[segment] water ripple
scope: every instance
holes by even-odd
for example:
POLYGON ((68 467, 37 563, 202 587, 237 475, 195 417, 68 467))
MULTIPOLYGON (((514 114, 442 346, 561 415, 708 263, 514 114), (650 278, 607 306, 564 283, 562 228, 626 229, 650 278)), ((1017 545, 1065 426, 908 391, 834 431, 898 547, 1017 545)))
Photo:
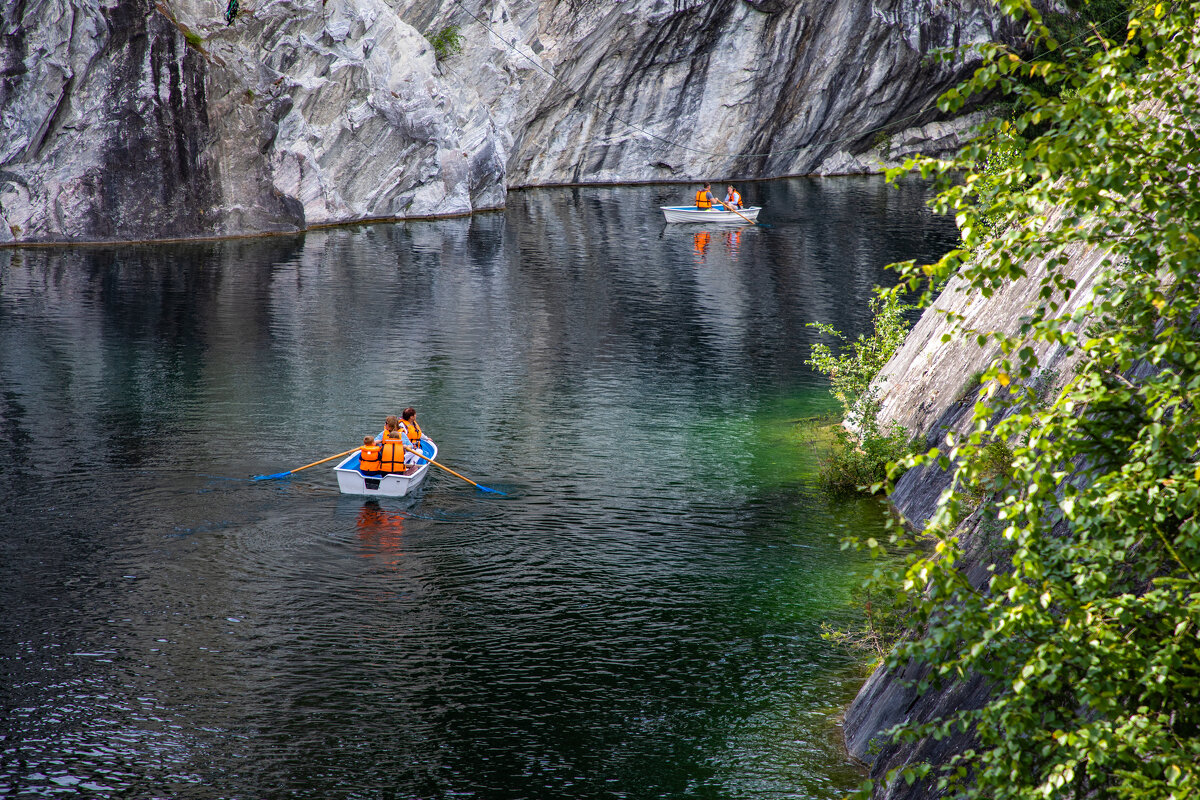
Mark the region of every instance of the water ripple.
POLYGON ((923 209, 919 183, 889 191, 878 179, 767 182, 744 188, 775 227, 734 232, 666 226, 650 210, 679 198, 674 185, 516 192, 504 213, 238 242, 0 252, 0 698, 0 794, 17 797, 340 798, 834 798, 860 779, 841 751, 835 719, 860 679, 855 665, 820 639, 821 622, 839 619, 860 563, 838 549, 837 532, 881 526, 877 505, 826 503, 810 487, 815 456, 796 444, 792 421, 832 407, 821 381, 804 366, 816 319, 856 334, 867 328, 866 298, 888 260, 936 256, 955 230, 923 209), (350 448, 405 405, 414 405, 448 466, 506 495, 489 494, 436 470, 415 497, 377 502, 338 495, 329 463, 278 480, 252 481, 350 448))

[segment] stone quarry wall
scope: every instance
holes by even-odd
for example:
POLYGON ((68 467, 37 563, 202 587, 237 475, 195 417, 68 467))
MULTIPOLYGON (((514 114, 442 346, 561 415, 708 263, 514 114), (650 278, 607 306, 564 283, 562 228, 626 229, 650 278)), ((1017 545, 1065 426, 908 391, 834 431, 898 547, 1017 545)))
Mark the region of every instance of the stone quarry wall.
POLYGON ((0 238, 28 241, 132 239, 258 233, 369 218, 463 213, 504 204, 504 156, 486 111, 473 96, 447 93, 427 41, 382 0, 246 3, 247 9, 228 27, 222 18, 225 4, 206 0, 104 0, 32 0, 5 6, 5 65, 0 103, 0 238))
MULTIPOLYGON (((963 281, 955 277, 925 312, 873 384, 881 393, 882 407, 879 417, 884 424, 900 423, 913 434, 923 435, 928 446, 944 447, 946 433, 965 434, 972 429, 972 411, 980 390, 978 375, 1000 354, 978 346, 969 331, 1001 331, 1011 334, 1048 299, 1038 297, 1046 264, 1032 264, 1026 278, 1005 284, 986 299, 969 290, 963 281), (946 311, 964 316, 961 323, 950 323, 946 311)), ((894 767, 917 762, 941 763, 970 744, 965 736, 897 745, 888 743, 884 731, 906 720, 922 722, 956 711, 979 708, 989 700, 990 688, 977 678, 919 695, 910 684, 923 676, 924 667, 912 665, 895 671, 880 665, 870 676, 847 711, 843 725, 849 754, 867 764, 876 786, 874 797, 884 800, 923 800, 940 796, 935 787, 924 781, 884 785, 885 774, 894 767)), ((910 469, 896 483, 890 499, 907 523, 919 529, 932 516, 940 496, 950 485, 951 474, 932 466, 910 469)), ((1089 298, 1109 256, 1103 249, 1078 247, 1067 253, 1069 261, 1056 270, 1077 282, 1076 292, 1051 316, 1070 317, 1089 298)), ((963 549, 962 568, 974 586, 983 586, 992 574, 987 568, 997 559, 976 513, 963 521, 956 532, 963 549)), ((1055 396, 1074 375, 1078 358, 1058 345, 1034 343, 1040 371, 1028 380, 1044 396, 1055 396)))
POLYGON ((508 187, 561 184, 747 178, 871 171, 913 152, 953 150, 973 120, 938 121, 932 100, 973 65, 928 59, 931 50, 1015 35, 988 0, 630 0, 242 0, 240 16, 227 26, 224 0, 14 0, 0 9, 0 242, 154 239, 291 231, 348 221, 459 214, 502 206, 508 187), (465 47, 439 63, 427 38, 449 25, 459 25, 465 47))

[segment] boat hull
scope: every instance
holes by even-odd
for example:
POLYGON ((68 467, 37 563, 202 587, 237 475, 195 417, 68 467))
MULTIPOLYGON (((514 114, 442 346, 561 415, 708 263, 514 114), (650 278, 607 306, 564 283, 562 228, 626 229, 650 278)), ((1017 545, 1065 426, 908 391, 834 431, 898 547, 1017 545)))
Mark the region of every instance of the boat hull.
POLYGON ((681 207, 660 207, 668 223, 689 223, 700 222, 712 224, 744 224, 755 223, 762 207, 751 207, 740 209, 736 212, 723 209, 716 209, 702 210, 694 206, 685 206, 681 207))
MULTIPOLYGON (((360 453, 356 451, 334 467, 341 493, 372 497, 403 497, 411 493, 423 482, 430 467, 429 462, 408 466, 403 473, 391 473, 384 475, 376 473, 363 473, 358 469, 360 453)), ((430 440, 422 439, 421 446, 422 454, 431 459, 436 458, 437 446, 430 440)))

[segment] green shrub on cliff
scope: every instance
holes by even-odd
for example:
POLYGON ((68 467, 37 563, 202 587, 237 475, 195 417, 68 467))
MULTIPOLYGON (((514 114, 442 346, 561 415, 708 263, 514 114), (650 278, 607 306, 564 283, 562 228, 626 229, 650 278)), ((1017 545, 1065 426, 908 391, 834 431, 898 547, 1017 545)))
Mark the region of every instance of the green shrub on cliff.
POLYGON ((851 342, 843 333, 824 323, 808 323, 808 326, 842 343, 837 354, 825 343, 817 343, 811 346, 811 357, 806 363, 829 378, 831 383, 831 392, 842 405, 846 419, 857 426, 865 416, 873 416, 878 409, 869 393, 870 383, 905 339, 909 326, 903 314, 909 307, 902 304, 894 293, 881 293, 871 299, 872 331, 871 336, 861 335, 851 342))
POLYGON ((836 437, 821 460, 817 483, 826 494, 837 497, 868 491, 871 486, 886 479, 889 465, 895 464, 911 453, 910 438, 903 426, 897 424, 883 429, 872 416, 856 436, 839 427, 836 437))
POLYGON ((461 52, 463 45, 463 38, 457 25, 449 25, 427 39, 433 48, 436 60, 440 62, 451 56, 461 52))
MULTIPOLYGON (((898 525, 891 540, 907 561, 897 577, 911 598, 922 635, 897 646, 889 664, 926 663, 931 669, 919 688, 980 674, 994 690, 985 707, 902 727, 895 734, 905 741, 967 733, 976 743, 942 764, 912 764, 894 772, 888 780, 936 784, 950 796, 968 798, 1200 798, 1200 286, 1200 1, 1150 3, 1134 12, 1125 39, 1096 40, 1085 59, 1029 58, 1000 46, 986 47, 986 63, 969 81, 942 96, 941 109, 954 112, 968 98, 999 89, 1014 99, 1015 117, 991 122, 991 130, 951 162, 917 161, 924 175, 939 177, 941 190, 934 209, 957 217, 964 246, 929 267, 902 265, 902 290, 925 290, 926 299, 955 270, 982 299, 1012 280, 1039 280, 1042 299, 1013 334, 962 330, 1001 354, 983 377, 984 385, 1017 387, 1040 374, 1036 345, 1069 349, 1083 359, 1062 392, 1041 402, 987 391, 975 407, 973 433, 911 460, 909 464, 936 462, 955 471, 955 486, 924 529, 935 540, 932 552, 905 549, 907 535, 898 525), (1002 543, 991 575, 973 583, 959 567, 963 554, 956 528, 959 507, 992 490, 1002 543), (1062 267, 1071 255, 1097 250, 1109 254, 1094 292, 1082 299, 1062 267), (1022 137, 1020 152, 989 184, 975 170, 994 135, 1022 137), (1005 480, 997 482, 986 448, 1005 441, 1005 480), (1041 92, 1029 77, 1062 91, 1041 92)), ((1006 11, 1023 14, 1030 37, 1051 53, 1057 44, 1028 0, 1002 0, 1006 11)))
POLYGON ((869 385, 903 341, 909 327, 903 313, 911 307, 902 304, 896 294, 882 293, 871 299, 872 331, 871 336, 861 335, 853 341, 826 323, 808 323, 812 327, 841 342, 838 354, 822 342, 811 347, 811 358, 805 362, 829 378, 833 396, 842 404, 844 417, 856 430, 855 436, 842 430, 822 462, 819 482, 824 490, 834 495, 853 493, 885 479, 888 467, 910 453, 909 438, 902 426, 893 426, 885 430, 876 422, 880 404, 869 385))

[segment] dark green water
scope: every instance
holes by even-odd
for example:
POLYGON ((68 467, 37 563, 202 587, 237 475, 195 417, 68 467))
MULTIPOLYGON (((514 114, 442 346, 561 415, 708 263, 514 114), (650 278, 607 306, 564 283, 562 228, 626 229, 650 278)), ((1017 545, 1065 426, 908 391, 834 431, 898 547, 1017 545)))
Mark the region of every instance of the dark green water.
POLYGON ((895 191, 874 178, 775 182, 744 187, 772 227, 729 230, 664 225, 655 206, 683 201, 678 186, 515 192, 506 212, 452 220, 332 230, 296 237, 188 245, 0 251, 0 795, 17 797, 328 798, 834 798, 861 779, 842 751, 835 718, 862 680, 857 665, 819 639, 821 622, 845 619, 847 592, 863 563, 838 549, 838 535, 880 527, 877 505, 827 502, 811 487, 815 461, 793 421, 833 409, 822 382, 805 367, 812 319, 863 331, 869 290, 890 260, 934 257, 954 243, 954 225, 929 215, 916 183, 895 191), (349 448, 406 405, 414 405, 446 464, 508 496, 487 495, 444 473, 432 473, 418 497, 375 503, 339 495, 327 464, 278 482, 252 482, 246 476, 289 469, 349 448))

